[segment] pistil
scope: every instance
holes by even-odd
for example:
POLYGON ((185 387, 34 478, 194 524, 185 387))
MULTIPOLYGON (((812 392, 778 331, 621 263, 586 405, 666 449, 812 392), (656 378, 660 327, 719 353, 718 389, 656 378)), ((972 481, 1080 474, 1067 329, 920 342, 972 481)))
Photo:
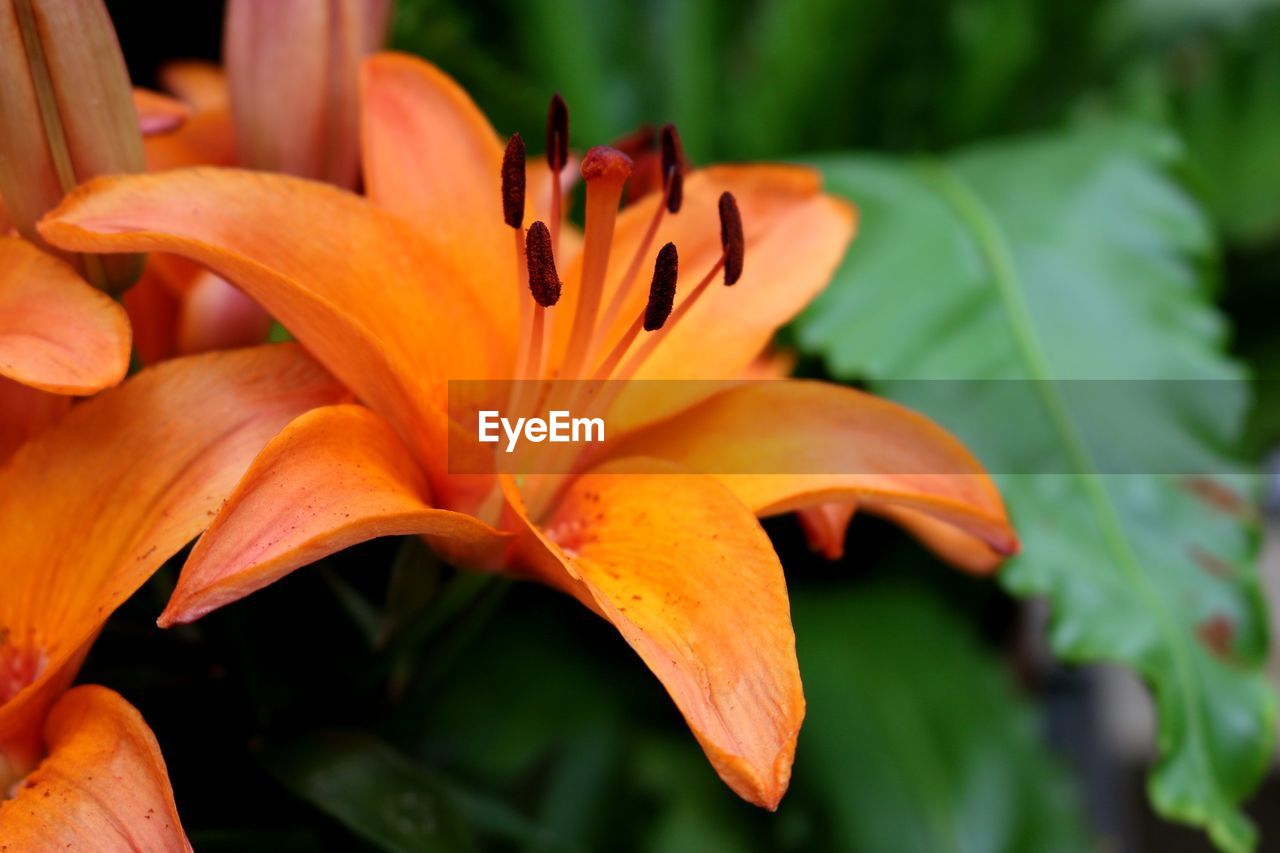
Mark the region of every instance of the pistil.
POLYGON ((587 186, 586 213, 582 270, 579 293, 568 345, 561 371, 561 378, 572 379, 580 376, 586 358, 591 351, 598 324, 598 317, 622 190, 633 166, 631 159, 615 149, 600 145, 587 152, 581 167, 582 175, 587 186))

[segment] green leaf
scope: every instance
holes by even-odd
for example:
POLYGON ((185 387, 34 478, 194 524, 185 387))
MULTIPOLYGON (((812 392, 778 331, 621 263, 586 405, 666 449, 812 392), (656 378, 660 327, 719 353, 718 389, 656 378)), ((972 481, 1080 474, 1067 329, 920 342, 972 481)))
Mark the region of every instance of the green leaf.
POLYGON ((871 377, 882 392, 920 406, 970 444, 999 479, 1022 539, 1024 551, 1000 575, 1005 586, 1020 596, 1045 595, 1052 605, 1051 641, 1057 654, 1070 661, 1114 660, 1135 668, 1153 689, 1158 712, 1158 761, 1149 779, 1150 798, 1162 815, 1203 827, 1224 850, 1247 850, 1256 834, 1237 806, 1257 785, 1273 745, 1277 703, 1260 670, 1266 649, 1265 618, 1256 569, 1258 532, 1249 504, 1250 481, 1228 483, 1166 475, 1107 476, 1106 434, 1097 435, 1097 417, 1059 379, 1199 379, 1206 395, 1157 383, 1127 382, 1124 409, 1110 421, 1163 447, 1180 447, 1225 473, 1234 469, 1224 453, 1237 442, 1247 392, 1238 367, 1223 354, 1226 324, 1208 302, 1214 245, 1202 213, 1167 175, 1180 156, 1175 140, 1149 127, 1105 125, 971 149, 939 162, 851 156, 821 161, 831 188, 861 206, 863 230, 831 288, 798 323, 798 340, 841 377, 871 377), (1022 407, 1001 404, 1002 383, 963 386, 972 393, 945 406, 936 382, 902 382, 923 379, 1014 379, 1028 394, 1022 407), (1022 474, 1042 455, 1058 461, 1051 473, 1022 474))
POLYGON ((449 798, 431 776, 375 737, 353 732, 329 732, 266 748, 261 759, 266 767, 284 785, 364 838, 387 851, 473 851, 473 842, 449 798))
POLYGON ((927 590, 899 585, 801 594, 792 597, 799 652, 808 702, 808 717, 801 734, 795 786, 825 800, 839 849, 935 853, 946 851, 1075 851, 1089 848, 1067 773, 1043 746, 1031 708, 1012 690, 1005 673, 973 637, 969 627, 927 590))

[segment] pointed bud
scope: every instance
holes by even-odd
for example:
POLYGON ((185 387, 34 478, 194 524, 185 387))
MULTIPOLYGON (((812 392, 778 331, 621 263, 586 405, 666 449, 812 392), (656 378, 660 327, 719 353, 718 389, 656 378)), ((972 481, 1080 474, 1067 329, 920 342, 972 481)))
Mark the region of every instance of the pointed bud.
POLYGON ((245 166, 327 181, 346 188, 355 188, 359 174, 358 107, 357 102, 358 69, 361 59, 380 48, 385 39, 391 0, 229 0, 225 17, 224 54, 240 161, 245 166))
POLYGON ((671 313, 673 307, 678 276, 678 253, 674 243, 668 242, 660 250, 655 262, 654 272, 643 321, 644 331, 656 331, 664 325, 671 313))
POLYGON ((553 307, 559 300, 562 288, 555 265, 551 236, 548 228, 542 221, 535 221, 530 227, 526 236, 526 255, 530 289, 534 299, 543 308, 553 307))
POLYGON ((721 239, 724 256, 724 285, 734 285, 740 278, 743 271, 745 248, 745 241, 740 213, 734 197, 731 193, 726 191, 719 198, 719 215, 721 226, 721 239))
POLYGON ((501 170, 501 189, 505 224, 513 228, 522 228, 525 203, 526 187, 526 149, 522 137, 517 132, 510 139, 505 150, 501 170))
MULTIPOLYGON (((138 118, 124 61, 103 0, 0 0, 0 191, 13 226, 28 239, 48 249, 35 232, 35 222, 76 185, 98 174, 140 172, 145 166, 138 118)), ((134 282, 140 270, 141 256, 79 256, 71 259, 92 283, 109 290, 120 290, 134 282)))
POLYGON ((568 161, 569 129, 569 119, 567 105, 558 92, 551 98, 548 114, 546 140, 546 155, 548 163, 553 173, 558 173, 563 170, 568 161))

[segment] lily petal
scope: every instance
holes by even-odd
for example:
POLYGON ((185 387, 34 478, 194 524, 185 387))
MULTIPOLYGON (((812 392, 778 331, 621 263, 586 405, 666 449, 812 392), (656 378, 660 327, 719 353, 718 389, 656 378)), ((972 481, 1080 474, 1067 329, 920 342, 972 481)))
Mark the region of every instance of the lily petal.
MULTIPOLYGON (((951 527, 993 552, 980 564, 989 569, 1019 547, 998 491, 976 458, 954 437, 925 417, 896 404, 852 389, 816 381, 757 382, 726 390, 668 420, 621 440, 611 452, 617 456, 647 455, 667 459, 720 480, 757 514, 770 515, 834 501, 853 502, 871 512, 888 508, 913 510, 951 527)), ((913 522, 907 526, 941 548, 934 525, 924 527, 913 522)), ((980 563, 968 558, 960 567, 971 568, 980 563)), ((915 518, 896 514, 898 521, 915 518)))
MULTIPOLYGON (((768 344, 776 330, 788 322, 828 284, 853 235, 856 215, 844 201, 822 194, 819 173, 806 167, 764 165, 713 167, 692 172, 685 178, 683 207, 677 216, 665 215, 649 252, 669 241, 678 246, 680 265, 677 305, 722 255, 717 201, 723 191, 735 194, 747 236, 743 277, 731 288, 716 282, 663 341, 636 376, 642 379, 726 379, 742 375, 768 344)), ((662 198, 654 193, 623 210, 617 220, 605 293, 610 301, 662 198)), ((635 283, 600 352, 607 352, 640 313, 647 298, 647 280, 635 283)), ((575 309, 582 263, 580 258, 566 269, 564 294, 556 311, 575 309)), ((571 323, 557 323, 561 348, 571 323)))
POLYGON ((140 130, 144 136, 170 133, 178 129, 186 120, 191 112, 187 105, 181 101, 151 90, 135 87, 133 91, 133 102, 138 115, 140 130))
POLYGON ((473 273, 425 246, 408 224, 358 197, 315 182, 264 173, 219 169, 193 169, 154 175, 99 179, 74 192, 40 225, 47 239, 65 246, 94 247, 94 251, 167 252, 195 260, 242 288, 293 333, 317 358, 393 426, 442 486, 446 468, 446 376, 482 378, 500 375, 497 366, 511 364, 513 341, 498 336, 462 283, 473 273), (306 239, 292 239, 301 223, 306 223, 306 239))
POLYGON ((546 524, 537 525, 525 517, 520 496, 509 478, 504 478, 504 492, 529 531, 522 547, 529 570, 540 579, 571 594, 613 624, 667 688, 720 777, 741 797, 764 808, 775 809, 787 787, 804 705, 785 584, 780 563, 759 523, 734 495, 710 478, 689 474, 658 460, 627 460, 617 470, 607 466, 576 479, 546 524))
POLYGON ((811 549, 829 560, 838 560, 843 557, 847 528, 857 510, 856 503, 827 502, 808 507, 799 508, 796 512, 811 549))
POLYGON ((122 295, 121 301, 128 314, 133 333, 134 348, 142 364, 150 366, 177 354, 177 324, 182 298, 169 287, 155 262, 161 255, 150 257, 139 281, 122 295))
POLYGON ((211 62, 191 60, 166 63, 160 70, 158 76, 163 88, 186 103, 196 112, 228 107, 229 93, 224 72, 219 66, 211 62))
POLYGON ((155 738, 138 711, 114 691, 88 684, 69 691, 53 706, 43 730, 50 754, 19 786, 13 798, 0 803, 0 835, 7 849, 29 851, 62 851, 68 849, 106 851, 187 851, 191 849, 180 823, 166 766, 155 738))
POLYGON ((144 148, 147 170, 153 172, 200 165, 235 165, 236 149, 226 81, 222 70, 211 63, 192 61, 169 63, 161 69, 159 76, 163 87, 182 101, 188 108, 189 114, 184 124, 173 133, 144 138, 144 148))
POLYGON ((236 150, 229 110, 224 107, 193 113, 183 125, 173 133, 144 138, 144 150, 147 172, 158 172, 203 165, 231 166, 236 162, 236 150))
POLYGON ((22 653, 38 662, 32 679, 0 706, 0 754, 12 743, 26 741, 56 693, 49 685, 70 680, 85 649, 110 614, 167 559, 202 531, 257 452, 279 429, 304 410, 344 400, 346 392, 296 345, 280 345, 174 360, 149 370, 77 407, 21 447, 0 471, 0 543, 5 555, 5 570, 0 579, 0 630, 11 654, 22 653))
MULTIPOLYGON (((426 61, 405 54, 383 53, 366 60, 361 69, 361 133, 366 191, 371 200, 416 225, 428 241, 451 247, 470 264, 478 265, 484 272, 470 279, 476 295, 511 337, 515 335, 518 302, 515 298, 516 266, 512 230, 503 221, 500 173, 504 148, 492 126, 467 94, 453 79, 426 61)), ((530 202, 550 195, 536 189, 545 184, 550 171, 528 196, 530 202)), ((525 217, 526 226, 539 216, 536 211, 525 217)))
POLYGON ((450 547, 451 554, 498 555, 506 543, 506 536, 469 515, 433 508, 427 504, 427 485, 411 454, 381 418, 366 408, 348 405, 315 409, 299 417, 265 447, 189 557, 169 604, 158 622, 163 626, 188 622, 266 586, 298 568, 358 543, 381 536, 417 534, 450 547))
POLYGON ((880 504, 868 507, 868 512, 882 517, 900 526, 941 559, 962 570, 979 575, 989 574, 997 570, 1010 553, 994 549, 982 540, 969 535, 963 530, 947 522, 915 509, 880 504))
POLYGON ((19 447, 62 415, 70 408, 72 398, 66 395, 52 394, 0 377, 0 466, 4 463, 19 447))
POLYGON ((45 391, 67 394, 89 394, 118 383, 128 370, 131 337, 127 315, 115 301, 83 280, 71 266, 43 252, 20 238, 0 235, 0 375, 45 391))

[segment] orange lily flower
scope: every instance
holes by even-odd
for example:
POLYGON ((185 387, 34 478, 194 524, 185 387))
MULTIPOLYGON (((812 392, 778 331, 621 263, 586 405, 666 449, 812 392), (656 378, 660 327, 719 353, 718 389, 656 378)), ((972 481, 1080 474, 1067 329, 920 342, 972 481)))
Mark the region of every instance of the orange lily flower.
POLYGON ((854 232, 854 215, 846 203, 822 194, 816 172, 789 166, 724 166, 681 174, 682 198, 673 203, 674 168, 660 190, 617 212, 630 161, 614 149, 594 149, 583 158, 587 221, 581 240, 560 219, 559 171, 567 161, 567 116, 554 101, 548 146, 551 168, 527 173, 527 195, 518 197, 522 143, 503 144, 467 94, 438 69, 418 59, 384 53, 365 63, 362 82, 362 137, 367 200, 322 185, 281 176, 211 169, 99 180, 79 191, 41 224, 45 238, 64 248, 107 252, 152 251, 184 255, 235 282, 279 318, 364 404, 314 409, 291 424, 263 450, 192 554, 160 623, 184 622, 238 599, 327 554, 372 537, 415 533, 460 565, 505 569, 563 590, 612 623, 666 687, 720 776, 745 800, 773 809, 785 791, 804 707, 782 567, 756 517, 837 502, 895 517, 933 546, 985 571, 1018 547, 998 493, 975 459, 953 438, 921 416, 850 389, 817 383, 756 383, 724 391, 656 423, 640 423, 623 442, 629 458, 608 458, 573 475, 511 479, 449 473, 447 380, 538 376, 736 380, 772 338, 827 282, 854 232), (668 317, 659 330, 627 347, 650 312, 634 271, 655 246, 670 242, 701 281, 674 302, 675 249, 663 248, 668 317), (834 473, 703 475, 689 471, 732 471, 745 454, 785 472, 796 455, 834 473), (535 307, 519 263, 526 254, 535 307), (535 343, 554 315, 545 349, 535 343), (714 286, 723 267, 734 287, 714 286), (906 469, 958 473, 908 475, 906 469))
POLYGON ((341 402, 347 393, 295 344, 192 357, 153 368, 73 409, 21 447, 0 470, 0 543, 7 567, 0 579, 0 799, 12 788, 15 797, 0 805, 0 838, 17 849, 61 849, 77 841, 94 849, 186 849, 160 754, 139 715, 117 696, 99 687, 65 692, 106 619, 167 560, 203 529, 258 451, 285 424, 309 408, 341 402))

